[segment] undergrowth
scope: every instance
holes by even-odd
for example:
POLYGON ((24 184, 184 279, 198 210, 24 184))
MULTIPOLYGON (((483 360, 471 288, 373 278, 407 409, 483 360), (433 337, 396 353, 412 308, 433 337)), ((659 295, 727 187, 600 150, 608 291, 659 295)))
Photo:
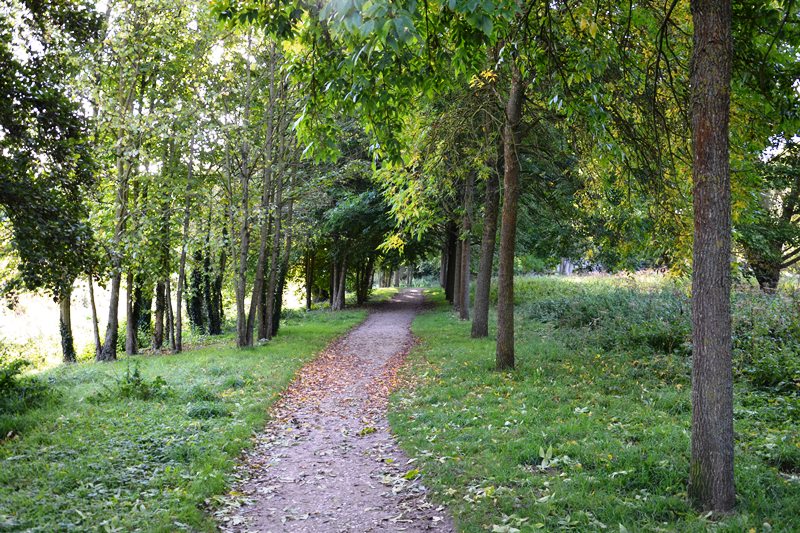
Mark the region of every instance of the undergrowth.
POLYGON ((449 506, 460 531, 475 533, 490 531, 799 531, 800 527, 800 402, 785 368, 774 369, 781 378, 762 381, 751 376, 756 365, 767 366, 772 343, 791 343, 792 317, 782 316, 796 301, 791 293, 778 300, 752 293, 737 295, 737 338, 735 406, 737 513, 715 522, 691 509, 686 492, 691 412, 691 357, 686 318, 689 308, 683 287, 657 280, 644 283, 606 278, 586 279, 533 278, 517 282, 517 369, 506 373, 494 372, 494 341, 469 338, 469 323, 459 321, 435 290, 431 297, 439 306, 417 318, 412 329, 422 342, 410 355, 410 372, 419 385, 394 395, 389 420, 403 447, 416 459, 425 483, 433 489, 435 499, 449 506), (750 315, 762 325, 745 338, 743 322, 750 315))

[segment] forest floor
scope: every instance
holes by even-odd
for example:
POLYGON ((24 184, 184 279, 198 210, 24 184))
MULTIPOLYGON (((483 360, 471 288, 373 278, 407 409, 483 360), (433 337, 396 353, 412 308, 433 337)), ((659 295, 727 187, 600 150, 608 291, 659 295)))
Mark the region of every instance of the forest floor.
POLYGON ((311 363, 305 366, 271 412, 271 422, 238 468, 239 480, 225 506, 216 514, 224 531, 354 532, 389 531, 453 531, 453 524, 444 509, 431 503, 416 466, 397 446, 390 432, 386 416, 387 396, 397 382, 397 373, 413 343, 410 326, 423 303, 422 290, 412 289, 397 294, 391 301, 374 305, 367 320, 331 346, 311 363))

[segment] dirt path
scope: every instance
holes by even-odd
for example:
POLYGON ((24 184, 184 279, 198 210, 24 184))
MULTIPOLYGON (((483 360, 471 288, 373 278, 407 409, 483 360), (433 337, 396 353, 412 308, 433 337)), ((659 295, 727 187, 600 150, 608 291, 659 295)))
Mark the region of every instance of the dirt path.
POLYGON ((397 295, 391 302, 374 306, 367 320, 329 348, 312 363, 306 366, 273 411, 273 421, 246 458, 239 471, 242 480, 233 491, 243 494, 238 500, 231 500, 223 512, 218 513, 223 531, 298 532, 318 532, 429 531, 452 532, 452 522, 444 509, 428 502, 422 480, 414 477, 414 465, 398 448, 389 432, 386 416, 386 396, 404 356, 413 341, 408 327, 422 304, 422 290, 410 289, 397 295))

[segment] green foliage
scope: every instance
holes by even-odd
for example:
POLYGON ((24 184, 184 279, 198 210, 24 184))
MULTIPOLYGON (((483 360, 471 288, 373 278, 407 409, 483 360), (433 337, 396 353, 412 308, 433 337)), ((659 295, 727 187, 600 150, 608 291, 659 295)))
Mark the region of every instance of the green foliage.
POLYGON ((171 356, 140 356, 119 362, 79 364, 47 371, 43 377, 62 393, 62 402, 49 404, 14 419, 28 424, 22 437, 0 442, 0 528, 47 531, 60 530, 80 530, 213 531, 215 526, 204 509, 225 492, 235 460, 265 422, 268 407, 301 366, 306 363, 334 337, 364 318, 363 311, 347 311, 338 313, 313 312, 289 325, 266 346, 244 351, 215 345, 171 356), (161 375, 174 393, 155 402, 130 398, 93 403, 86 400, 118 382, 117 372, 122 373, 130 363, 138 367, 141 380, 150 385, 161 375))
POLYGON ((20 433, 25 429, 25 424, 19 422, 19 417, 30 410, 43 406, 49 401, 57 398, 55 391, 44 381, 34 376, 25 375, 25 369, 32 365, 26 359, 11 357, 6 347, 0 343, 0 441, 20 433))
POLYGON ((93 403, 134 399, 146 401, 151 400, 162 400, 174 393, 162 376, 156 376, 151 380, 142 377, 138 363, 131 372, 130 364, 126 368, 125 373, 109 385, 104 383, 103 389, 87 399, 93 403))
POLYGON ((403 447, 408 451, 437 502, 448 505, 463 533, 491 531, 538 531, 709 531, 734 532, 751 530, 795 531, 800 525, 800 482, 797 477, 800 442, 800 395, 758 388, 742 378, 736 383, 735 402, 737 513, 712 521, 693 510, 686 496, 691 409, 690 366, 681 348, 672 354, 655 350, 642 339, 636 343, 618 340, 610 350, 597 344, 605 338, 591 333, 591 316, 607 320, 612 305, 622 305, 644 319, 677 288, 653 278, 642 280, 619 301, 605 295, 632 283, 613 279, 535 278, 519 280, 517 369, 509 373, 492 372, 495 346, 489 339, 469 339, 469 325, 455 319, 444 304, 439 289, 430 294, 438 306, 417 318, 412 329, 422 342, 410 355, 413 387, 392 397, 389 420, 403 447), (581 309, 576 299, 589 299, 580 320, 571 321, 560 305, 537 305, 537 301, 557 302, 564 295, 570 309, 581 309), (553 316, 560 316, 565 325, 559 325, 553 316), (529 316, 537 308, 537 319, 529 316))

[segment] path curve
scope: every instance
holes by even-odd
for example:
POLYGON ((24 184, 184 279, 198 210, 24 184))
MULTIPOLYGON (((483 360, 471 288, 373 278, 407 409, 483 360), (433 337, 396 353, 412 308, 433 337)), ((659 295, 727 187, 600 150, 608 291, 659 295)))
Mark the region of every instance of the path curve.
POLYGON ((414 476, 414 465, 397 446, 389 430, 386 415, 386 397, 404 357, 414 341, 409 328, 423 301, 421 289, 408 289, 398 294, 389 302, 372 306, 368 319, 330 347, 303 369, 272 411, 272 421, 238 469, 241 479, 232 493, 243 495, 218 514, 222 531, 245 532, 280 532, 319 533, 399 531, 414 532, 453 532, 454 528, 446 510, 429 502, 422 478, 414 476))

